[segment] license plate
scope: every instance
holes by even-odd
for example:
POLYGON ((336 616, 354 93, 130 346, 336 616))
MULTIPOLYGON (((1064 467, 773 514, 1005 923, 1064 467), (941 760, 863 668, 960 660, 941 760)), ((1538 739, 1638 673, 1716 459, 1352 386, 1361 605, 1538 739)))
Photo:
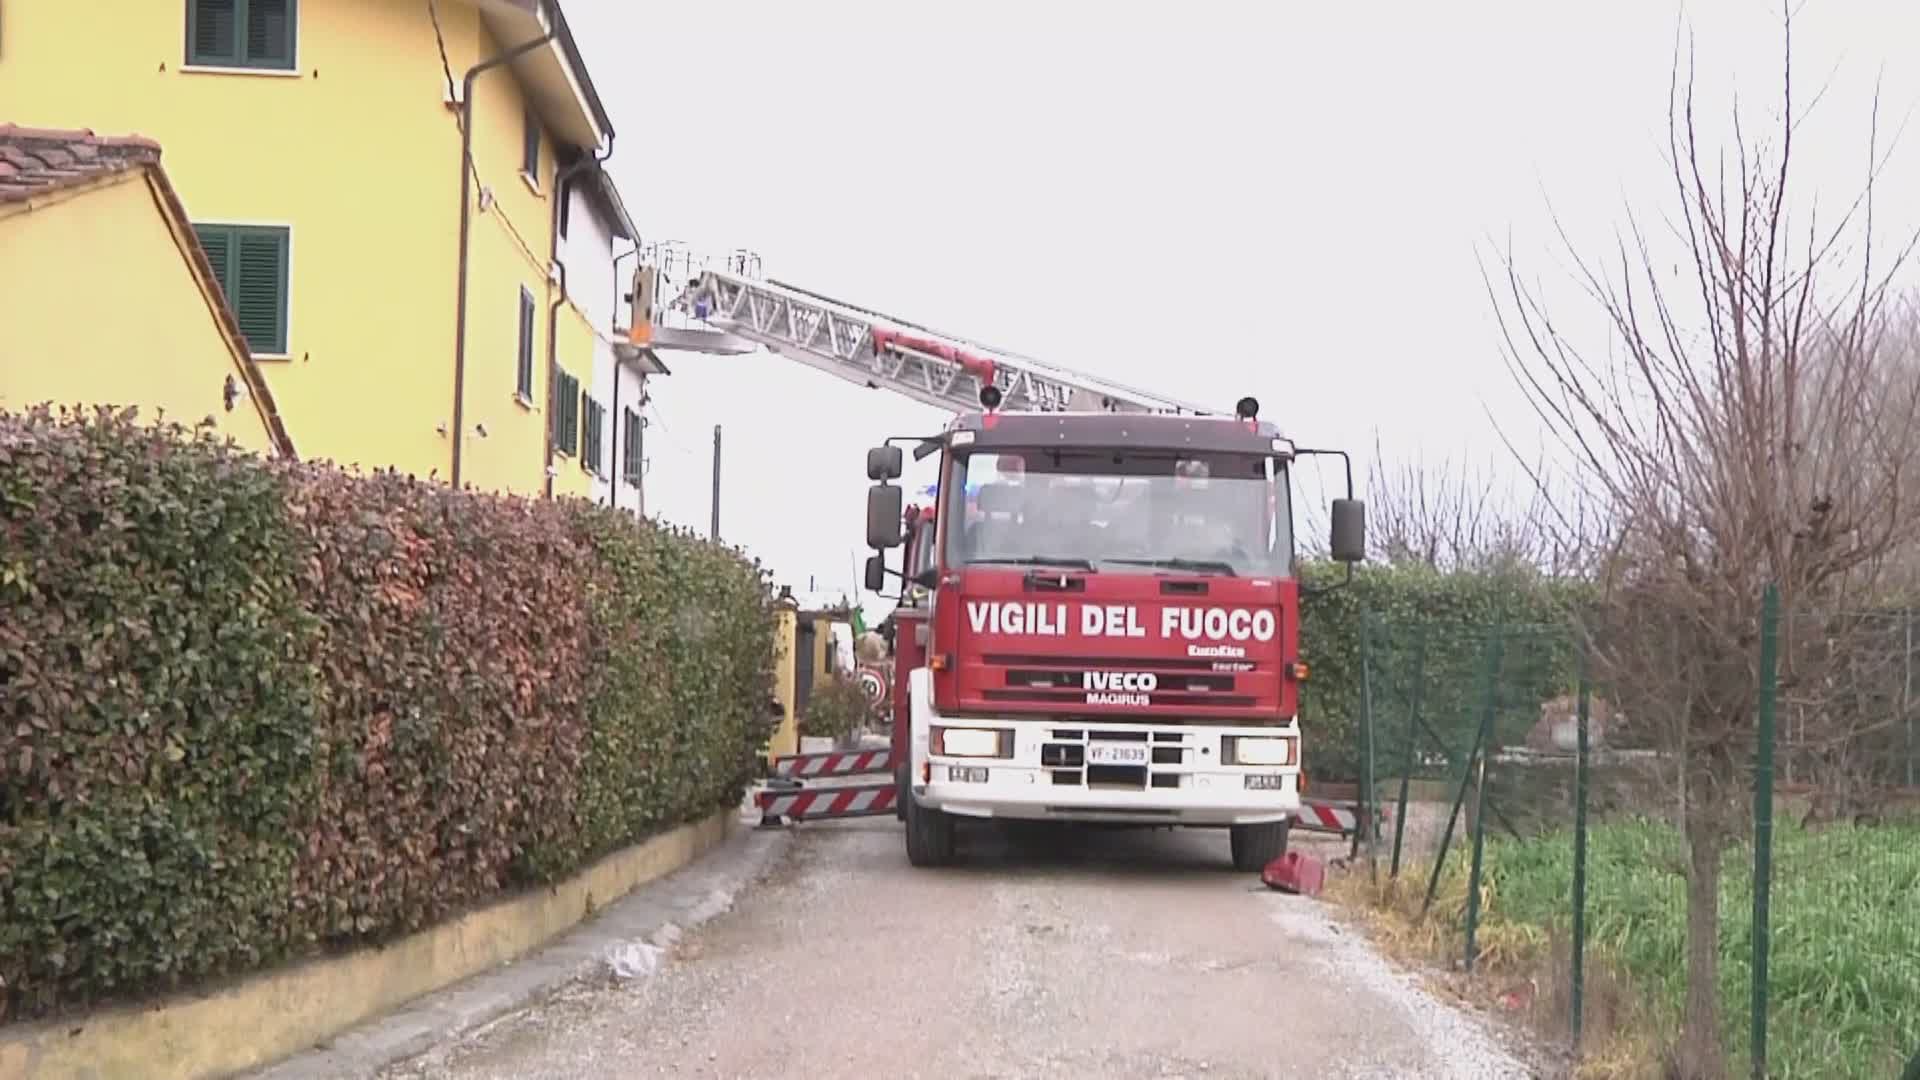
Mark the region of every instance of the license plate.
POLYGON ((1089 746, 1087 754, 1088 763, 1095 765, 1145 765, 1148 761, 1148 749, 1145 745, 1125 744, 1094 744, 1089 746))

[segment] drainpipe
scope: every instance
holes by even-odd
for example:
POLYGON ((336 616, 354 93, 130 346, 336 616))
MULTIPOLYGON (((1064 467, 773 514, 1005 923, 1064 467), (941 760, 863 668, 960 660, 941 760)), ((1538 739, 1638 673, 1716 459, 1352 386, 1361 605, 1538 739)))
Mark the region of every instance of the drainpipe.
POLYGON ((621 361, 616 351, 614 359, 614 371, 612 404, 610 411, 610 418, 613 428, 611 459, 609 466, 608 506, 618 509, 619 463, 620 459, 622 418, 620 412, 621 361))
MULTIPOLYGON (((616 354, 613 407, 612 411, 614 424, 614 447, 610 474, 612 479, 610 484, 611 504, 617 508, 621 465, 621 435, 623 428, 623 417, 620 411, 620 364, 616 354)), ((614 303, 611 309, 614 313, 616 328, 618 324, 617 313, 623 292, 620 282, 620 265, 624 260, 637 256, 639 252, 639 243, 635 239, 633 249, 615 257, 613 261, 614 293, 614 303)))
POLYGON ((458 244, 456 336, 454 367, 453 432, 451 483, 456 490, 461 489, 464 436, 464 387, 470 233, 472 206, 472 108, 474 84, 480 75, 552 42, 555 34, 549 31, 541 36, 505 51, 468 69, 463 80, 460 113, 462 144, 459 240, 458 244))
POLYGON ((554 413, 557 364, 557 313, 568 297, 567 265, 560 257, 560 213, 570 196, 569 185, 574 177, 591 168, 597 170, 609 159, 613 150, 613 135, 609 133, 607 145, 601 157, 584 154, 556 174, 553 207, 550 216, 550 264, 559 270, 559 291, 549 306, 546 356, 548 363, 548 418, 543 470, 545 498, 553 498, 554 480, 553 474, 555 445, 554 413))

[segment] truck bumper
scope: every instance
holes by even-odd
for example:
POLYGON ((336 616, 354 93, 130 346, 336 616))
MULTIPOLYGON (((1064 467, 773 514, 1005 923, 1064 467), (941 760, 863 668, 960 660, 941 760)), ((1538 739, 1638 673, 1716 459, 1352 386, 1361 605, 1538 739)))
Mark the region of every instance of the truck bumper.
POLYGON ((1043 718, 989 717, 943 718, 931 709, 931 672, 923 668, 910 673, 911 725, 907 766, 910 795, 920 805, 965 817, 1105 822, 1178 826, 1225 826, 1275 822, 1291 818, 1300 807, 1297 721, 1285 726, 1236 727, 1114 720, 1089 725, 1043 718), (988 758, 931 754, 930 733, 935 725, 1011 731, 1011 757, 988 758), (1287 765, 1223 765, 1223 747, 1231 737, 1272 738, 1281 734, 1295 737, 1295 751, 1287 765), (1101 744, 1146 746, 1149 760, 1143 767, 1089 767, 1089 747, 1101 744), (1126 738, 1102 738, 1102 732, 1126 738))

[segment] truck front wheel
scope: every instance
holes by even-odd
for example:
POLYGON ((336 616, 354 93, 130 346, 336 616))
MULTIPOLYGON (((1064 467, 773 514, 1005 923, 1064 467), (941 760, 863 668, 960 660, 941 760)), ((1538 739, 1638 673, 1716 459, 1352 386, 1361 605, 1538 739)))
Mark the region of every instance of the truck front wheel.
POLYGON ((1252 873, 1262 871, 1267 864, 1285 854, 1288 846, 1291 818, 1279 822, 1232 826, 1229 831, 1233 864, 1236 871, 1252 873))
POLYGON ((910 864, 916 867, 943 866, 953 861, 955 848, 953 819, 944 812, 920 805, 910 792, 904 793, 906 846, 910 864))

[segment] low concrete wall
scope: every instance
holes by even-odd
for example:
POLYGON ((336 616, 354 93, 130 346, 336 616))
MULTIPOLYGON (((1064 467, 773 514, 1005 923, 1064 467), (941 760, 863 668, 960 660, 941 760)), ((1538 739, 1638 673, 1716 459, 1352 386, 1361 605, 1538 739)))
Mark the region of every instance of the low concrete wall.
POLYGON ((0 1078, 97 1080, 219 1077, 273 1063, 420 996, 522 956, 558 936, 638 886, 680 868, 725 839, 735 829, 738 812, 730 809, 609 855, 564 882, 505 899, 391 943, 306 962, 249 978, 216 990, 183 994, 151 1003, 107 1010, 90 1016, 0 1029, 0 1078))

